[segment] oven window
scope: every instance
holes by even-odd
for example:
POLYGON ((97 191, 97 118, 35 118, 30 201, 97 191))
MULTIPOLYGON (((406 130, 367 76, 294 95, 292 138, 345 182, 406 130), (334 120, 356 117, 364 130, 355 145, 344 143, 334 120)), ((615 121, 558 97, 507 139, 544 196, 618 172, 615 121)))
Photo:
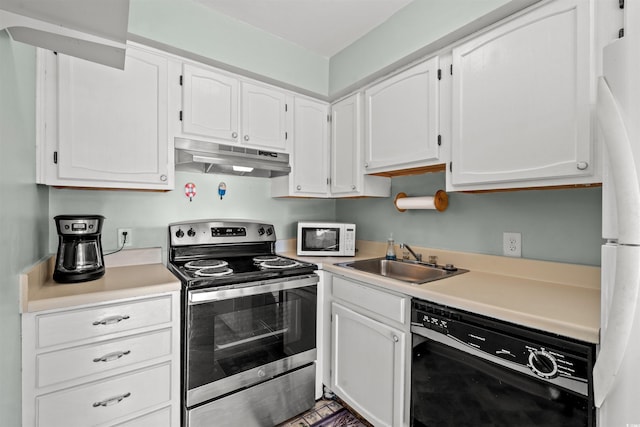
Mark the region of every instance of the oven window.
POLYGON ((414 347, 412 369, 412 427, 474 426, 479 427, 592 427, 594 417, 587 398, 488 362, 437 342, 428 340, 414 347))
POLYGON ((300 288, 193 305, 189 307, 187 338, 188 389, 192 389, 286 357, 314 349, 316 345, 316 285, 300 288))
POLYGON ((327 251, 340 252, 340 228, 302 228, 302 251, 327 251))

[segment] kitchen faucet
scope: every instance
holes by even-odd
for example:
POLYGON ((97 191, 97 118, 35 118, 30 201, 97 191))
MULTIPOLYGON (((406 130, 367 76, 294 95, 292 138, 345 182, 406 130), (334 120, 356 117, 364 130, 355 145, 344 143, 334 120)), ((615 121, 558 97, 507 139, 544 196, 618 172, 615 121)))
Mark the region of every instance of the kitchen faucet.
POLYGON ((417 254, 413 251, 411 247, 405 243, 401 243, 400 246, 401 249, 405 248, 413 255, 416 260, 416 261, 421 262, 422 260, 422 254, 417 254))

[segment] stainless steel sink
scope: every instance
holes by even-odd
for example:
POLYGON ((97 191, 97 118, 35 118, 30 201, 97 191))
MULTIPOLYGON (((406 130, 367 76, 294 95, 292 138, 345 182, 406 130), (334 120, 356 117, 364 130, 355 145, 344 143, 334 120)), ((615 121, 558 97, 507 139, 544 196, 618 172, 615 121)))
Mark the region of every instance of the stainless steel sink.
POLYGON ((384 258, 377 258, 337 264, 339 266, 353 269, 415 284, 421 284, 464 273, 468 271, 463 269, 456 268, 450 265, 444 266, 410 261, 392 260, 388 260, 384 258))

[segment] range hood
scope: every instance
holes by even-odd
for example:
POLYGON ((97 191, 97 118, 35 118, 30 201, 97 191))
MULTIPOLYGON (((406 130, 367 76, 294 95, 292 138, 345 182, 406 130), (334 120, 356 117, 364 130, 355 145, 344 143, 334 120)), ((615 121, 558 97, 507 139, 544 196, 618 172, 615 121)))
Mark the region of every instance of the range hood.
POLYGON ((262 177, 270 178, 289 174, 291 170, 288 154, 220 144, 182 138, 175 138, 175 167, 176 171, 223 174, 243 176, 262 177))

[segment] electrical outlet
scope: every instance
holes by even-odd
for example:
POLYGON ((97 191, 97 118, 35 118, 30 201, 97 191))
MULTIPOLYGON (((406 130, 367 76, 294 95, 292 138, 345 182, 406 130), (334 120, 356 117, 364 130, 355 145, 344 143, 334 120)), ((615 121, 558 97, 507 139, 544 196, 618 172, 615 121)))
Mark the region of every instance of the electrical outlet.
POLYGON ((117 236, 118 236, 117 240, 118 244, 117 247, 119 248, 124 247, 128 247, 132 246, 133 241, 132 236, 132 229, 128 228, 120 228, 118 229, 117 230, 117 236), (125 234, 123 233, 126 233, 126 242, 125 239, 125 234))
POLYGON ((521 257, 521 245, 522 241, 521 237, 521 233, 507 232, 503 232, 503 255, 513 257, 521 257))

